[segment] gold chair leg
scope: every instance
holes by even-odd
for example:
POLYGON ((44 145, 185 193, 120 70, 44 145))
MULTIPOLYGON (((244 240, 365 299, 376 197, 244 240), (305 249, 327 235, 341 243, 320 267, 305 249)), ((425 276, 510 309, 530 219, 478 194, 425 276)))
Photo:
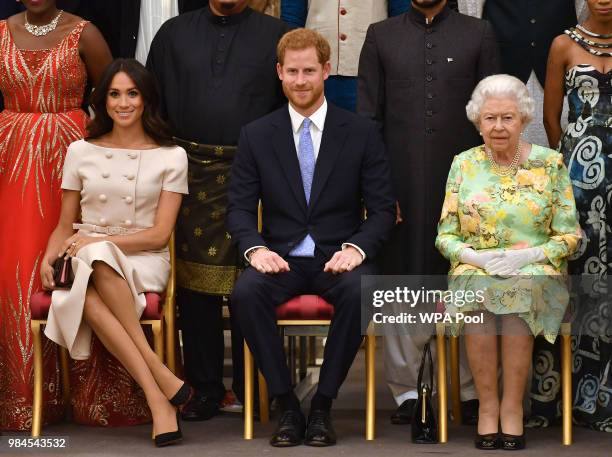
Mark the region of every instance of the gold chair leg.
POLYGON ((445 443, 448 441, 448 423, 447 402, 446 357, 445 325, 439 322, 436 326, 437 365, 438 397, 439 421, 439 443, 445 443))
POLYGON ((33 336, 34 366, 33 404, 32 411, 32 424, 31 437, 39 437, 41 434, 43 409, 42 411, 43 393, 43 363, 41 329, 41 322, 37 320, 31 320, 31 328, 33 336))
POLYGON ((269 399, 267 385, 265 378, 259 370, 258 372, 258 377, 259 399, 260 422, 264 424, 269 423, 269 399))
MULTIPOLYGON (((164 320, 165 328, 163 329, 165 344, 165 358, 167 367, 176 375, 176 319, 175 312, 170 311, 164 313, 164 320)), ((167 299, 166 306, 174 307, 175 305, 174 299, 167 299)))
POLYGON ((253 438, 253 423, 254 385, 254 364, 252 355, 246 341, 244 343, 244 386, 245 392, 244 415, 244 440, 250 440, 253 438))
POLYGON ((460 393, 460 387, 461 389, 460 381, 459 358, 460 351, 459 350, 459 337, 451 336, 450 339, 450 368, 451 400, 453 419, 453 423, 456 425, 461 425, 462 421, 460 393))
POLYGON ((68 415, 70 415, 71 408, 70 401, 70 382, 69 361, 69 357, 68 350, 63 347, 59 347, 60 355, 60 364, 62 384, 62 394, 65 407, 68 412, 68 415))
POLYGON ((159 358, 163 364, 164 358, 164 352, 162 332, 161 325, 161 320, 151 322, 152 329, 154 338, 154 350, 156 354, 159 358))
POLYGON ((369 330, 366 336, 366 440, 375 440, 375 413, 376 409, 375 400, 375 359, 376 341, 373 331, 369 330))
POLYGON ((569 322, 561 324, 561 336, 562 340, 561 349, 561 372, 562 379, 561 383, 562 387, 562 407, 563 429, 563 444, 567 446, 572 445, 572 396, 571 351, 571 331, 569 322))

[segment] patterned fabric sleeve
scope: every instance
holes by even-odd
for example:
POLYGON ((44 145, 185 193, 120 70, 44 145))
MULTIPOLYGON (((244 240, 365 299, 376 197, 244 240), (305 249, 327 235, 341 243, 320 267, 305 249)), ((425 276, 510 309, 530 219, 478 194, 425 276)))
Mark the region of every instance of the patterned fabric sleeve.
POLYGON ((553 187, 553 192, 552 215, 550 227, 550 240, 541 246, 546 256, 552 265, 558 269, 562 266, 564 260, 576 251, 579 242, 581 238, 581 232, 577 217, 576 207, 571 184, 568 172, 563 162, 561 154, 556 154, 553 159, 554 163, 552 167, 551 176, 553 187))
POLYGON ((459 255, 463 249, 471 245, 464 242, 461 232, 461 228, 458 211, 458 199, 459 189, 462 181, 461 168, 461 160, 456 156, 453 161, 449 174, 446 186, 445 199, 443 205, 441 217, 438 226, 438 234, 436 240, 436 247, 441 253, 445 257, 454 265, 459 262, 459 255))

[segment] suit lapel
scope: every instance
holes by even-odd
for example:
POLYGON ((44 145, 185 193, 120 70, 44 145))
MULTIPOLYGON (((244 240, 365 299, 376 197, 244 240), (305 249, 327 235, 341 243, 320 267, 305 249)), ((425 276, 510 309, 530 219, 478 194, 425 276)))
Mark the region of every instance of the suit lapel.
POLYGON ((336 162, 346 139, 348 133, 345 122, 339 118, 337 109, 333 105, 328 103, 328 108, 320 148, 315 167, 309 207, 309 213, 316 204, 336 162))
POLYGON ((301 209, 305 212, 307 207, 302 181, 300 169, 294 142, 289 114, 287 109, 284 109, 275 124, 276 128, 272 142, 275 153, 284 171, 285 177, 301 209))

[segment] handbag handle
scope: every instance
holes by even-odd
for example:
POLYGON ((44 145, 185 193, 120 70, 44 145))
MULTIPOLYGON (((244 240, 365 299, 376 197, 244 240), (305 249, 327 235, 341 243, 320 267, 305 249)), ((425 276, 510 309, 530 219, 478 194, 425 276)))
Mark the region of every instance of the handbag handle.
POLYGON ((419 370, 417 384, 418 388, 418 392, 421 392, 422 386, 422 381, 424 369, 427 362, 429 363, 430 387, 433 392, 433 379, 434 381, 433 372, 433 362, 431 353, 430 342, 432 340, 428 340, 424 347, 423 352, 422 358, 419 370))

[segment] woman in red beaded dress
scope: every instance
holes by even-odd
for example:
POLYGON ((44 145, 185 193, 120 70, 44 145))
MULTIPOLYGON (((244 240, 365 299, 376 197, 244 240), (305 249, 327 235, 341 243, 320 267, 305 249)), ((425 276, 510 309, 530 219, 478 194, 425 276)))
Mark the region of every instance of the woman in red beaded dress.
MULTIPOLYGON (((84 136, 87 116, 81 107, 88 76, 95 85, 112 56, 99 31, 91 24, 78 17, 57 9, 55 0, 21 0, 27 10, 0 22, 0 87, 6 108, 0 115, 0 242, 0 429, 24 430, 31 426, 33 350, 30 329, 30 296, 40 288, 39 266, 50 234, 58 221, 61 197, 60 185, 67 145, 84 136)), ((118 425, 145 421, 150 418, 144 400, 125 371, 98 343, 90 360, 73 364, 72 377, 74 416, 79 422, 107 425, 118 425)), ((45 340, 43 347, 44 359, 44 401, 46 422, 58 421, 63 411, 55 345, 45 340)))

